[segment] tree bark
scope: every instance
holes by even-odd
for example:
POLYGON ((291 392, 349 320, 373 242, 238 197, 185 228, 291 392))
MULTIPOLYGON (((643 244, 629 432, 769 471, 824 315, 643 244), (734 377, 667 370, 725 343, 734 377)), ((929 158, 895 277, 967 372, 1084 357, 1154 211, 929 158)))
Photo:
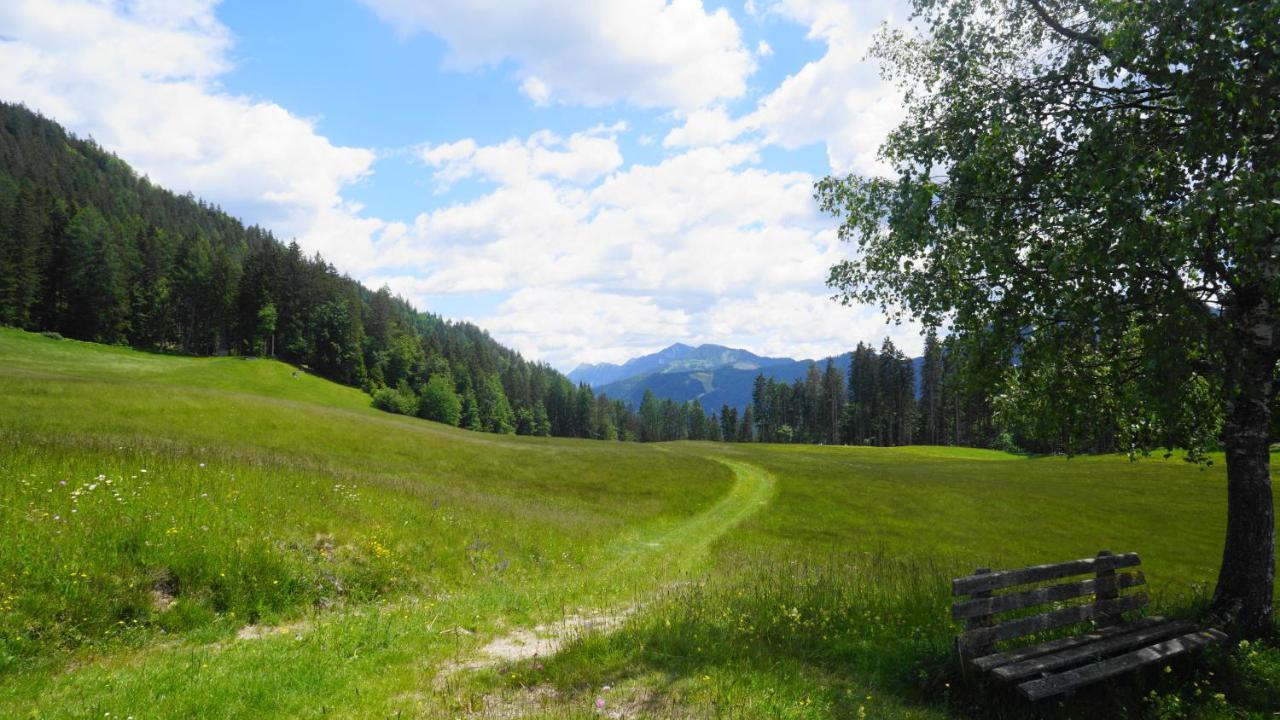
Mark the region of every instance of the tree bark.
POLYGON ((1269 447, 1271 424, 1271 407, 1275 394, 1276 343, 1275 320, 1266 300, 1245 307, 1235 306, 1229 313, 1235 336, 1240 339, 1229 374, 1224 443, 1226 451, 1228 483, 1228 515, 1223 560, 1210 612, 1236 638, 1250 638, 1274 633, 1273 604, 1275 561, 1275 525, 1269 447))

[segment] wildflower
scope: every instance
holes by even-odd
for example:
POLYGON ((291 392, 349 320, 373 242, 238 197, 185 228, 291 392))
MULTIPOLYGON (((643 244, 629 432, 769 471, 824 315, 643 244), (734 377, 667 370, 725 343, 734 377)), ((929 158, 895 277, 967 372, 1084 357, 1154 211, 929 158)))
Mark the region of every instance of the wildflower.
POLYGON ((596 698, 595 703, 595 707, 599 710, 603 710, 605 706, 605 700, 602 698, 596 698))

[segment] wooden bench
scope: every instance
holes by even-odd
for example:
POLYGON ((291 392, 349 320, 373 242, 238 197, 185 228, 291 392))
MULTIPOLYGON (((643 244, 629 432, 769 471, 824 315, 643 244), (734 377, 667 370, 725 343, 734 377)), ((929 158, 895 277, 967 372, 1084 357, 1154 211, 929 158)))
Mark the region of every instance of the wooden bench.
POLYGON ((1003 683, 1016 683, 1021 694, 1033 701, 1059 694, 1226 640, 1228 636, 1216 629, 1198 629, 1189 623, 1157 617, 1126 620, 1123 614, 1143 608, 1149 602, 1145 592, 1122 593, 1146 583, 1142 571, 1116 572, 1141 564, 1137 553, 1114 554, 1103 550, 1098 557, 996 572, 981 567, 972 575, 952 580, 952 595, 967 598, 953 603, 951 616, 966 623, 956 642, 966 671, 990 676, 1003 683), (1040 642, 997 652, 997 643, 1023 639, 1056 629, 1088 623, 1090 628, 1080 634, 1040 642), (997 615, 1014 612, 1014 617, 997 623, 997 615), (1028 614, 1042 605, 1050 605, 1049 609, 1028 614), (1066 578, 1076 578, 1059 584, 1044 584, 1066 578), (1090 574, 1088 580, 1075 577, 1090 574))

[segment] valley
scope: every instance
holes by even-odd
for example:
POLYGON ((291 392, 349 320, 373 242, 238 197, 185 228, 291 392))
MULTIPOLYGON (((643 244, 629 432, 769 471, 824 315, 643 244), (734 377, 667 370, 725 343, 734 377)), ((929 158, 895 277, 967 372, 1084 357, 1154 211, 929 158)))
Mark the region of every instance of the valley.
POLYGON ((366 395, 271 360, 175 357, 0 329, 0 520, 10 541, 0 547, 0 716, 285 717, 711 717, 733 707, 741 717, 945 717, 957 709, 943 687, 953 671, 947 581, 982 564, 998 567, 1093 554, 1103 547, 1141 552, 1158 609, 1179 614, 1199 607, 1216 572, 1225 520, 1222 463, 1203 468, 1175 459, 1021 457, 987 450, 926 447, 868 448, 690 442, 643 444, 481 434, 373 410, 366 395), (491 663, 485 646, 559 623, 571 630, 554 645, 560 652, 491 663), (565 618, 615 615, 596 632, 565 618), (1012 547, 1003 539, 1032 528, 1032 540, 1012 547), (1092 500, 1105 488, 1113 500, 1103 507, 1092 500))

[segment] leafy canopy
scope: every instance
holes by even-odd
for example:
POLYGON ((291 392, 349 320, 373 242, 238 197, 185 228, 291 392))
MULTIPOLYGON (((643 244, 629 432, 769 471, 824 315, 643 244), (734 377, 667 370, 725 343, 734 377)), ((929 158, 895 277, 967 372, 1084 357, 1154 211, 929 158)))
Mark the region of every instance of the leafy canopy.
POLYGON ((1255 348, 1245 327, 1278 306, 1277 230, 1280 226, 1279 62, 1280 4, 1185 0, 1126 2, 1110 0, 915 0, 916 18, 929 32, 918 37, 885 30, 873 50, 905 91, 906 118, 881 149, 894 178, 826 178, 816 187, 820 206, 844 219, 840 235, 858 246, 857 258, 832 267, 829 283, 845 302, 877 302, 899 317, 905 312, 931 326, 950 323, 1006 392, 1002 406, 1009 419, 1058 427, 1075 438, 1087 439, 1101 417, 1118 418, 1115 430, 1130 448, 1179 443, 1198 448, 1210 443, 1221 426, 1221 401, 1243 381, 1236 357, 1255 348))

